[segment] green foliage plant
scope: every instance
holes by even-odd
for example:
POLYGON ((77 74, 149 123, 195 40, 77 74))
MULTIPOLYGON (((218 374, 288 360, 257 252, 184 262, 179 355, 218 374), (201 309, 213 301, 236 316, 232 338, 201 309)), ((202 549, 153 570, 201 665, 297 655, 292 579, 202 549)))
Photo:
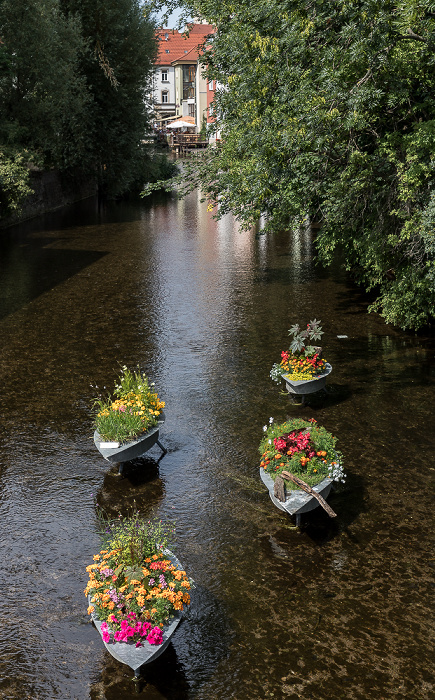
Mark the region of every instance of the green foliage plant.
POLYGON ((94 426, 103 440, 124 443, 137 437, 156 425, 165 403, 160 400, 150 384, 145 374, 139 369, 133 371, 123 366, 112 396, 105 399, 97 399, 94 403, 96 410, 94 426))
POLYGON ((323 332, 320 325, 321 321, 314 319, 307 324, 306 329, 302 329, 298 324, 294 324, 289 330, 289 334, 292 338, 289 349, 281 352, 281 362, 273 365, 269 375, 275 383, 280 383, 282 376, 284 375, 293 380, 310 380, 325 371, 326 365, 326 361, 320 355, 320 349, 310 343, 320 340, 323 332))
MULTIPOLYGON (((275 424, 272 417, 267 425, 263 427, 264 435, 260 443, 259 450, 261 457, 260 466, 273 479, 287 471, 297 476, 312 487, 328 477, 335 481, 344 481, 346 476, 343 471, 342 463, 343 459, 341 453, 337 451, 336 446, 337 439, 323 427, 318 425, 315 419, 304 420, 299 418, 295 418, 279 424, 275 424)), ((287 481, 288 489, 297 489, 293 482, 287 481)))

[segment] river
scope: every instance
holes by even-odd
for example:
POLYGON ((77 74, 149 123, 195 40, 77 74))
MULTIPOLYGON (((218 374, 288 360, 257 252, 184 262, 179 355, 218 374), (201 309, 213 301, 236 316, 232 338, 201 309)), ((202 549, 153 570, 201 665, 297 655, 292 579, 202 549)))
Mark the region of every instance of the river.
POLYGON ((146 671, 140 693, 144 700, 372 699, 435 697, 433 665, 435 559, 433 551, 433 519, 435 464, 434 396, 435 338, 400 332, 367 311, 368 301, 336 265, 326 271, 314 265, 312 232, 296 231, 268 237, 240 231, 231 215, 217 223, 196 191, 180 201, 167 195, 141 202, 108 203, 100 212, 92 199, 0 233, 0 535, 2 546, 1 589, 0 698, 122 700, 137 697, 130 669, 115 661, 105 650, 86 613, 86 567, 99 547, 94 500, 110 513, 125 512, 135 501, 142 514, 176 521, 176 554, 196 583, 190 610, 167 651, 146 671), (274 507, 259 477, 258 444, 270 416, 280 421, 294 415, 313 417, 338 437, 348 477, 345 486, 328 499, 338 516, 333 520, 318 508, 296 529, 291 518, 274 507), (112 390, 121 364, 144 369, 167 404, 161 440, 169 452, 160 459, 158 446, 121 476, 96 450, 92 440, 92 403, 99 391, 112 390), (288 343, 288 327, 315 318, 322 320, 324 355, 333 367, 326 395, 315 395, 305 406, 295 406, 269 377, 269 370, 288 343))

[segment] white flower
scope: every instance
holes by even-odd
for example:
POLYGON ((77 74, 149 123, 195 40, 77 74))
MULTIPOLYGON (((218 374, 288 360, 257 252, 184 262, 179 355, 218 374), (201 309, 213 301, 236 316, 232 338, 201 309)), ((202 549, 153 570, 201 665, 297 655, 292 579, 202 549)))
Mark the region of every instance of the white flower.
POLYGON ((270 417, 269 420, 269 424, 272 424, 274 420, 273 417, 270 417))
POLYGON ((269 444, 272 444, 272 440, 270 438, 268 441, 269 444))
POLYGON ((263 431, 267 431, 267 425, 264 425, 263 427, 263 431))

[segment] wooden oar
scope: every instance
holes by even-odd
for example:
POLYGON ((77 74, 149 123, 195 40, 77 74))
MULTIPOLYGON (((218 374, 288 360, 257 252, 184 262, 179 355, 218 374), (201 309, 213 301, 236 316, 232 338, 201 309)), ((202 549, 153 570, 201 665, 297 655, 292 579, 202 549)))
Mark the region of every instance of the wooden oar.
MULTIPOLYGON (((337 517, 337 515, 321 495, 314 490, 307 484, 302 480, 296 476, 287 471, 283 471, 280 476, 284 479, 287 479, 292 481, 312 497, 316 498, 319 503, 322 507, 328 514, 331 517, 337 517)), ((277 496, 282 502, 286 498, 280 498, 277 496)), ((278 488, 281 492, 280 486, 279 484, 278 488)), ((275 484, 277 480, 281 477, 277 477, 275 484)), ((284 490, 282 487, 282 494, 284 490)))

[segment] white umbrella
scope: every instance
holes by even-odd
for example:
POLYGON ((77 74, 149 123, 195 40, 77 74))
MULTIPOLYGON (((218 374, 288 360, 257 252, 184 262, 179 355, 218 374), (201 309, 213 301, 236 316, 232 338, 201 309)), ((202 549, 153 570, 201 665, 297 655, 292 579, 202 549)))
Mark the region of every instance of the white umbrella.
POLYGON ((171 129, 175 128, 181 128, 185 127, 194 128, 195 124, 181 120, 170 123, 166 127, 171 129))

